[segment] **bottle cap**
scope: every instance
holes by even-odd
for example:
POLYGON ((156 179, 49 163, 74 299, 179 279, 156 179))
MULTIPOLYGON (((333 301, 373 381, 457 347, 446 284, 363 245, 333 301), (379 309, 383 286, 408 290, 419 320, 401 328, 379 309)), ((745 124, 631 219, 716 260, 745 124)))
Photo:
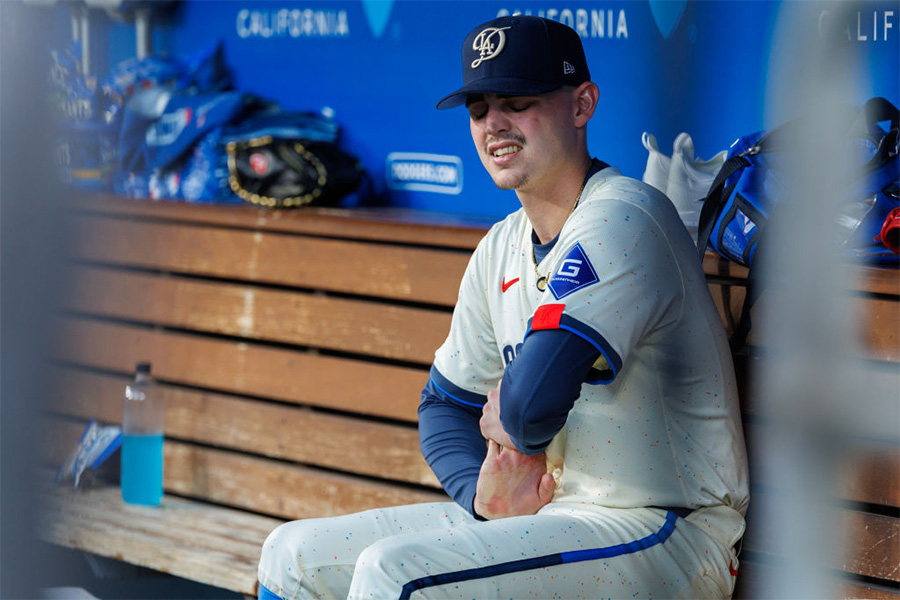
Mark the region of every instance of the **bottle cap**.
POLYGON ((151 362, 138 362, 136 368, 136 373, 150 374, 151 370, 151 362))

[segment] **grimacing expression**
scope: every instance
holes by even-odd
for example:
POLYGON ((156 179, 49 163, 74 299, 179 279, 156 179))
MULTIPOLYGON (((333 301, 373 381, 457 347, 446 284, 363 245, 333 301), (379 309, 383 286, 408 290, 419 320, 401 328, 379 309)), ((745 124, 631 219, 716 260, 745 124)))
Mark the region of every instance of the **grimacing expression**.
POLYGON ((470 117, 470 130, 481 161, 499 188, 526 191, 551 176, 568 155, 576 141, 573 116, 575 109, 573 95, 569 87, 549 93, 531 96, 502 96, 494 94, 470 95, 466 104, 470 117))

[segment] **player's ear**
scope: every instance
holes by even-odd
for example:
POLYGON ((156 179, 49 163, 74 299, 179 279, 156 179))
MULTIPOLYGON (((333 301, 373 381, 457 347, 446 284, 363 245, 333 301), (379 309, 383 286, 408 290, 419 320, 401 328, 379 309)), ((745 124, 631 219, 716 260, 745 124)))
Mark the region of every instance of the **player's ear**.
POLYGON ((587 81, 579 85, 574 91, 575 103, 575 123, 576 127, 583 127, 590 120, 596 109, 599 97, 599 91, 597 87, 593 82, 587 81))

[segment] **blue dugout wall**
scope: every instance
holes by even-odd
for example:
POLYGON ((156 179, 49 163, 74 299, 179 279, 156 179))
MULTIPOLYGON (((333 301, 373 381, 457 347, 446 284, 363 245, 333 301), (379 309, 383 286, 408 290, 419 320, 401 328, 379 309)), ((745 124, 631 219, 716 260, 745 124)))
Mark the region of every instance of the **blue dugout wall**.
MULTIPOLYGON (((499 15, 518 12, 544 16, 570 25, 581 34, 594 80, 600 88, 600 108, 589 126, 589 148, 594 155, 620 167, 623 173, 640 179, 648 156, 640 141, 643 131, 653 133, 667 154, 677 133, 690 132, 700 159, 726 148, 738 136, 779 124, 773 121, 771 73, 776 65, 799 61, 831 22, 838 20, 834 43, 858 55, 860 82, 848 85, 846 102, 860 103, 877 94, 897 104, 900 96, 900 0, 855 3, 740 0, 525 1, 349 0, 295 2, 287 0, 179 0, 169 11, 154 18, 153 50, 179 56, 193 54, 221 39, 236 88, 269 98, 292 110, 317 110, 329 106, 344 129, 344 147, 358 156, 374 179, 379 204, 487 218, 500 217, 519 206, 513 193, 496 191, 473 149, 465 109, 437 111, 434 103, 461 83, 460 42, 473 26, 499 15)), ((95 20, 94 62, 100 70, 135 54, 134 26, 106 19, 102 10, 95 20)), ((801 114, 785 97, 779 115, 801 114)))

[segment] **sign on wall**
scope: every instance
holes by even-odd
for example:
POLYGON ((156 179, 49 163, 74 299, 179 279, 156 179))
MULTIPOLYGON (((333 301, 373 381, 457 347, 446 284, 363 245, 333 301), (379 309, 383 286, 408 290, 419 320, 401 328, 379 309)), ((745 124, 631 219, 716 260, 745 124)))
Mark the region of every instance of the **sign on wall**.
POLYGON ((836 3, 670 0, 615 1, 523 0, 470 2, 367 0, 298 1, 284 0, 182 1, 173 21, 156 26, 156 47, 183 56, 197 51, 213 38, 220 38, 237 87, 277 101, 290 110, 332 109, 344 129, 344 147, 361 158, 385 204, 425 210, 497 218, 519 207, 514 193, 495 189, 472 145, 465 109, 435 110, 435 102, 461 84, 460 43, 473 26, 500 15, 522 13, 546 17, 569 25, 581 35, 593 78, 600 90, 600 107, 588 127, 590 152, 633 177, 640 178, 648 157, 640 138, 645 131, 655 134, 664 152, 682 130, 692 134, 698 156, 705 159, 726 148, 738 136, 775 125, 767 122, 771 65, 799 59, 801 52, 786 52, 772 40, 776 34, 806 44, 808 31, 826 31, 830 22, 840 20, 836 42, 859 49, 867 76, 861 89, 848 90, 848 100, 860 103, 872 95, 884 95, 896 103, 900 84, 900 2, 863 2, 841 11, 836 3), (798 30, 783 32, 787 10, 796 11, 801 4, 806 15, 798 30))

